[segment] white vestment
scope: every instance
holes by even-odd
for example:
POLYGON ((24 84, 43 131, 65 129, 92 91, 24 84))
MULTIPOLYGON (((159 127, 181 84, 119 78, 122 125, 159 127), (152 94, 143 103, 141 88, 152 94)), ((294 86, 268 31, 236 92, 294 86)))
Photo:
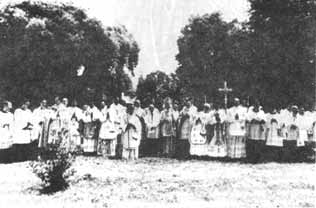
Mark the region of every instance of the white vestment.
POLYGON ((158 109, 156 108, 154 108, 152 113, 150 110, 151 109, 146 109, 144 119, 146 125, 147 131, 147 138, 152 139, 158 139, 159 137, 159 131, 160 117, 160 113, 158 109))
POLYGON ((123 148, 122 157, 125 159, 137 159, 138 157, 138 149, 139 147, 142 134, 142 126, 140 121, 138 117, 134 114, 130 115, 131 114, 127 114, 124 119, 123 128, 124 130, 122 134, 122 140, 123 148))
POLYGON ((27 144, 31 142, 33 138, 33 124, 34 118, 32 112, 28 109, 24 110, 20 109, 16 109, 14 113, 14 143, 19 144, 27 144))
POLYGON ((14 119, 13 114, 10 112, 4 112, 0 111, 0 136, 1 134, 0 141, 0 149, 6 149, 10 147, 13 143, 12 137, 13 133, 13 129, 14 119))

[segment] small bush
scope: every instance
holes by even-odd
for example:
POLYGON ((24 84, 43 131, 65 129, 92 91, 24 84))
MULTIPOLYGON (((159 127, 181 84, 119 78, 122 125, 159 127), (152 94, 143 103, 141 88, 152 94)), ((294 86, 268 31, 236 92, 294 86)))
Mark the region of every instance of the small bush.
POLYGON ((46 193, 56 192, 57 191, 66 189, 68 186, 68 180, 70 176, 74 175, 75 171, 71 167, 71 166, 75 159, 75 154, 70 153, 64 145, 64 144, 60 142, 56 142, 55 144, 51 144, 39 157, 37 161, 30 162, 30 166, 32 170, 42 181, 43 192, 46 193))

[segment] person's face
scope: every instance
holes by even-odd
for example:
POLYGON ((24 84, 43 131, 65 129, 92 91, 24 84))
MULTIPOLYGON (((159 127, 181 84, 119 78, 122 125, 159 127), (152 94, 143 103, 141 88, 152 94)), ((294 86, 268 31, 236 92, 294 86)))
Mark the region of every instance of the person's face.
POLYGON ((58 104, 56 105, 60 104, 60 101, 58 97, 56 97, 55 100, 55 104, 58 104))
POLYGON ((234 105, 237 106, 241 105, 240 104, 240 101, 236 99, 234 101, 234 105))
POLYGON ((149 109, 151 112, 154 110, 154 106, 152 105, 151 106, 150 104, 149 109))
POLYGON ((209 108, 208 107, 204 107, 203 110, 205 113, 209 112, 209 108))
POLYGON ((190 107, 192 103, 190 102, 192 101, 187 101, 186 104, 187 107, 190 107))
POLYGON ((168 102, 165 103, 165 108, 168 109, 170 108, 170 103, 168 102))
POLYGON ((300 115, 304 115, 305 109, 304 108, 300 108, 299 113, 300 115))
POLYGON ((178 104, 174 104, 174 109, 177 110, 178 110, 179 106, 178 108, 178 104))
POLYGON ((41 103, 42 108, 43 107, 46 107, 47 105, 47 100, 43 100, 41 103))
POLYGON ((101 107, 103 108, 107 105, 106 104, 103 100, 101 103, 101 107))
POLYGON ((27 109, 30 105, 30 101, 27 101, 23 104, 25 105, 22 105, 23 110, 24 109, 27 109))
POLYGON ((119 100, 118 99, 114 99, 114 103, 116 106, 119 102, 119 100))
POLYGON ((292 109, 292 112, 294 116, 296 116, 298 112, 298 110, 296 109, 292 109))
POLYGON ((133 115, 134 110, 133 105, 129 104, 126 109, 126 112, 131 115, 132 113, 133 115))
POLYGON ((68 106, 68 99, 64 98, 62 102, 65 106, 68 106))
POLYGON ((10 108, 6 105, 3 106, 3 111, 5 112, 9 112, 10 110, 10 108))

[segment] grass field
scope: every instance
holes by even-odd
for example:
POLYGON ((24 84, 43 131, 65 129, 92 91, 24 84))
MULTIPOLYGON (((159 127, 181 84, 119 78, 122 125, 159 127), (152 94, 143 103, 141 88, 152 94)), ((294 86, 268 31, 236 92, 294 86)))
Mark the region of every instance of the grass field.
POLYGON ((34 176, 28 166, 28 162, 9 164, 0 164, 0 207, 56 207, 126 207, 130 208, 139 207, 235 207, 296 207, 315 207, 316 201, 315 186, 314 182, 316 177, 315 165, 306 163, 286 164, 271 163, 254 165, 226 162, 192 160, 188 161, 180 161, 171 159, 153 158, 144 158, 134 162, 127 162, 116 160, 106 160, 102 158, 90 157, 78 157, 74 165, 77 172, 71 180, 70 187, 64 191, 49 195, 40 194, 39 189, 40 180, 34 176))

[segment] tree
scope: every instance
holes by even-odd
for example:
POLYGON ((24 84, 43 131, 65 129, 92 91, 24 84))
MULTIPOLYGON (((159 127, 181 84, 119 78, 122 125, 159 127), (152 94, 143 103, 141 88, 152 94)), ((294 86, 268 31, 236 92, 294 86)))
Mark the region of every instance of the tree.
POLYGON ((313 103, 315 86, 315 80, 316 22, 316 2, 312 0, 277 0, 273 1, 267 0, 250 0, 251 5, 250 14, 251 12, 250 20, 248 24, 250 29, 253 49, 252 59, 254 72, 253 75, 253 82, 256 87, 255 93, 264 101, 265 105, 276 107, 285 106, 292 103, 303 105, 306 107, 311 107, 313 103))
POLYGON ((200 17, 192 17, 182 31, 182 35, 178 40, 179 53, 176 58, 180 64, 176 73, 185 89, 186 94, 195 98, 200 104, 205 96, 210 97, 214 103, 223 103, 222 99, 217 90, 225 79, 233 90, 233 95, 244 98, 258 98, 267 109, 285 107, 290 104, 302 105, 306 108, 311 108, 314 101, 315 92, 316 32, 316 2, 311 0, 250 0, 250 22, 240 23, 234 21, 225 23, 217 13, 200 17))
POLYGON ((83 101, 87 99, 100 99, 102 95, 111 92, 116 96, 131 87, 131 82, 124 69, 125 65, 131 73, 137 64, 139 48, 136 42, 123 26, 103 28, 99 21, 88 18, 84 11, 73 6, 62 4, 58 5, 34 2, 22 2, 22 3, 6 6, 0 13, 0 91, 6 98, 19 103, 24 96, 36 101, 45 97, 51 99, 55 95, 65 96, 83 101), (84 65, 86 69, 81 77, 76 76, 76 71, 80 65, 84 65))
POLYGON ((179 81, 175 74, 168 75, 165 73, 161 71, 157 71, 151 73, 146 76, 146 78, 140 77, 139 80, 137 87, 136 94, 144 106, 146 106, 152 101, 156 103, 158 108, 162 108, 163 101, 166 97, 170 97, 174 100, 180 101, 181 95, 183 93, 179 84, 179 81))
POLYGON ((250 51, 247 31, 243 29, 243 25, 236 21, 228 22, 223 21, 219 13, 215 13, 190 18, 188 23, 181 31, 182 35, 178 40, 178 44, 179 52, 176 57, 179 63, 179 66, 176 72, 185 91, 185 94, 194 98, 199 106, 203 103, 206 96, 208 102, 223 103, 222 98, 217 89, 222 86, 224 80, 228 81, 229 85, 234 88, 234 92, 235 96, 244 96, 247 85, 247 79, 245 79, 249 70, 249 55, 250 51))

